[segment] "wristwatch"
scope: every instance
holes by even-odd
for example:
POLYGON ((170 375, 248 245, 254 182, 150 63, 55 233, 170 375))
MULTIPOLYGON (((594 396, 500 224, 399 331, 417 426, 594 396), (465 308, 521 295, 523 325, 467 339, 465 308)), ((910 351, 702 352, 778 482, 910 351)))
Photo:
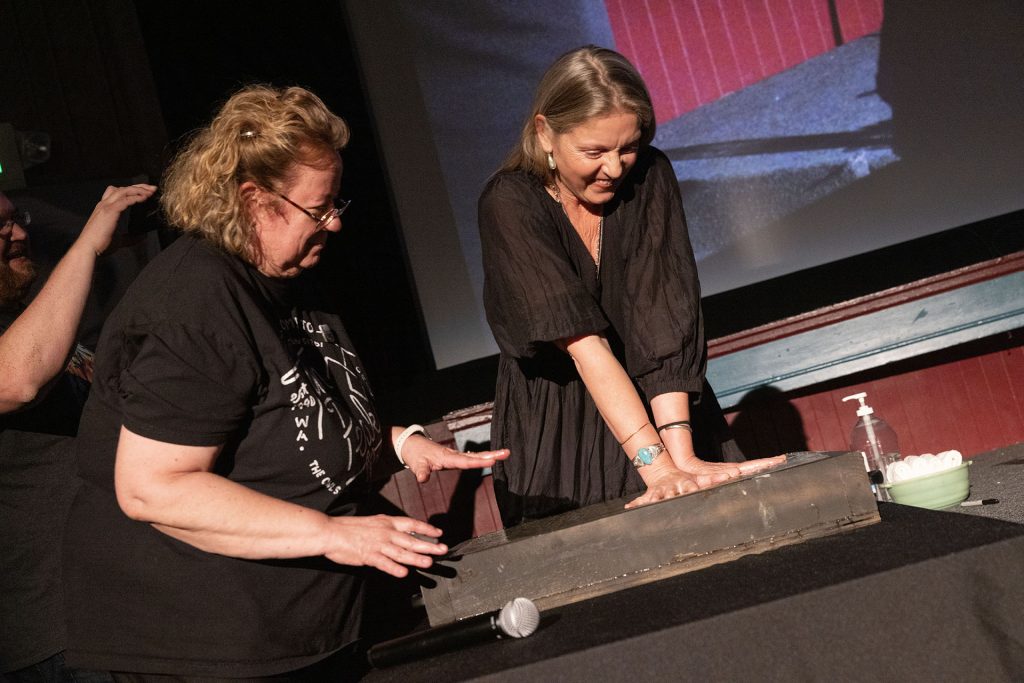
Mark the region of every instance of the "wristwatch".
POLYGON ((642 447, 638 451, 636 457, 632 460, 632 464, 638 468, 651 464, 658 455, 667 450, 665 446, 660 443, 654 444, 642 447))

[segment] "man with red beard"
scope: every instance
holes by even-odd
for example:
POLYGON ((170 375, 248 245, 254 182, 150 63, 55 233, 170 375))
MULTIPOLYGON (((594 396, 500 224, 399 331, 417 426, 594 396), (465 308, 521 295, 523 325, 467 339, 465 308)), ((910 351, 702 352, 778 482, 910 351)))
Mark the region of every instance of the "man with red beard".
POLYGON ((30 257, 27 235, 24 227, 30 220, 27 213, 18 211, 4 194, 0 192, 0 220, 4 220, 0 231, 0 242, 3 246, 3 250, 0 254, 0 309, 5 311, 14 306, 26 296, 29 288, 36 276, 36 268, 30 257))
MULTIPOLYGON (((109 248, 121 211, 152 196, 156 187, 142 184, 121 188, 108 187, 82 231, 34 299, 26 305, 26 297, 36 277, 27 231, 31 218, 0 191, 0 606, 0 681, 47 681, 72 680, 62 661, 65 635, 59 552, 67 511, 76 487, 70 437, 77 432, 79 416, 91 381, 92 354, 74 341, 90 288, 97 257, 109 248)), ((75 680, 91 680, 84 672, 75 672, 75 680)))

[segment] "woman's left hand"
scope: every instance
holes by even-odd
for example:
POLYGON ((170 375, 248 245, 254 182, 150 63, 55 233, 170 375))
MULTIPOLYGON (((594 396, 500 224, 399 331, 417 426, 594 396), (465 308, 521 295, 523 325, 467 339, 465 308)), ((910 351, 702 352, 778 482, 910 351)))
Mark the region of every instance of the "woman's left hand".
POLYGON ((697 478, 703 488, 726 481, 730 479, 757 473, 785 463, 787 457, 783 455, 734 463, 721 463, 704 461, 693 455, 673 459, 679 469, 697 478))
POLYGON ((642 495, 626 504, 625 508, 630 509, 710 487, 738 477, 752 474, 769 469, 784 463, 786 459, 785 455, 734 463, 714 463, 701 460, 695 456, 683 458, 683 468, 673 459, 672 466, 664 467, 649 479, 645 478, 648 488, 642 495))
POLYGON ((402 447, 402 457, 406 465, 413 473, 420 484, 428 481, 432 472, 448 469, 473 469, 489 467, 496 461, 508 458, 511 452, 507 449, 485 451, 477 453, 461 452, 434 442, 420 434, 409 437, 402 447))

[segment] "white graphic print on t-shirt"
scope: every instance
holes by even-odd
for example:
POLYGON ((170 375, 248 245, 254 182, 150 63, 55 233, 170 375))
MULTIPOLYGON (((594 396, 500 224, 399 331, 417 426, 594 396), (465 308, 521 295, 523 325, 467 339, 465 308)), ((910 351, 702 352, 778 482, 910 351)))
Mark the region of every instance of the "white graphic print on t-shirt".
POLYGON ((291 388, 289 398, 296 432, 294 442, 301 453, 312 439, 322 443, 325 438, 342 438, 338 448, 343 455, 342 472, 330 473, 331 465, 316 458, 308 462, 310 474, 331 494, 337 495, 349 485, 363 469, 366 455, 375 451, 380 445, 380 426, 371 404, 367 382, 355 354, 337 343, 337 337, 328 325, 314 323, 297 318, 282 321, 282 333, 298 362, 280 378, 281 384, 291 388), (334 428, 324 421, 331 421, 339 426, 334 428), (344 401, 345 405, 339 407, 337 400, 344 401))

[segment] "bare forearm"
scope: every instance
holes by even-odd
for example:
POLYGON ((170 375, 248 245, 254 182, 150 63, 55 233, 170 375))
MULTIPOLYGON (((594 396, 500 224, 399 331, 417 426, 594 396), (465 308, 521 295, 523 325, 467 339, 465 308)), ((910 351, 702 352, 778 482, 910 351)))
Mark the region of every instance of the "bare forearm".
POLYGON ((310 557, 324 554, 329 518, 322 513, 265 495, 211 472, 192 472, 156 482, 145 492, 119 498, 123 510, 134 519, 151 523, 162 532, 205 551, 229 556, 253 559, 310 557))
MULTIPOLYGON (((601 415, 612 433, 623 447, 624 456, 631 459, 640 447, 659 443, 660 439, 655 428, 650 422, 646 409, 633 383, 603 338, 594 335, 569 342, 566 347, 573 359, 581 377, 601 415)), ((667 467, 671 467, 669 456, 665 454, 658 456, 652 465, 641 468, 639 473, 647 484, 667 467)))
POLYGON ((324 553, 323 535, 329 521, 326 515, 261 493, 212 472, 212 468, 220 452, 220 447, 189 447, 154 441, 122 427, 118 444, 115 465, 115 489, 119 505, 129 518, 150 523, 163 532, 206 551, 244 558, 288 558, 320 555, 324 553))
POLYGON ((38 295, 0 338, 0 411, 13 409, 32 400, 41 388, 62 370, 75 339, 90 287, 97 255, 81 241, 75 243, 59 263, 38 295))
MULTIPOLYGON (((578 372, 602 417, 617 440, 622 443, 640 436, 637 432, 653 431, 645 408, 631 380, 602 337, 592 335, 568 342, 566 349, 573 359, 578 372)), ((644 436, 651 437, 650 432, 644 436)))
MULTIPOLYGON (((653 397, 650 402, 655 421, 657 427, 690 420, 689 401, 688 393, 683 392, 670 392, 653 397)), ((695 452, 692 433, 690 429, 674 427, 660 430, 659 435, 672 456, 673 460, 678 467, 690 458, 695 457, 695 452)))
MULTIPOLYGON (((329 519, 322 513, 245 489, 248 493, 240 495, 227 491, 224 500, 210 499, 202 507, 210 516, 223 512, 237 516, 224 518, 210 517, 201 520, 180 513, 188 508, 192 512, 200 512, 193 506, 179 509, 179 514, 165 514, 175 525, 153 522, 153 526, 164 533, 207 552, 248 559, 293 558, 320 556, 325 552, 325 539, 329 534, 328 528, 329 519), (260 497, 246 501, 250 494, 260 497), (212 519, 221 519, 220 523, 211 524, 212 519)), ((206 481, 195 487, 209 494, 213 492, 206 481)), ((206 479, 220 479, 217 483, 232 482, 210 473, 206 479)))

